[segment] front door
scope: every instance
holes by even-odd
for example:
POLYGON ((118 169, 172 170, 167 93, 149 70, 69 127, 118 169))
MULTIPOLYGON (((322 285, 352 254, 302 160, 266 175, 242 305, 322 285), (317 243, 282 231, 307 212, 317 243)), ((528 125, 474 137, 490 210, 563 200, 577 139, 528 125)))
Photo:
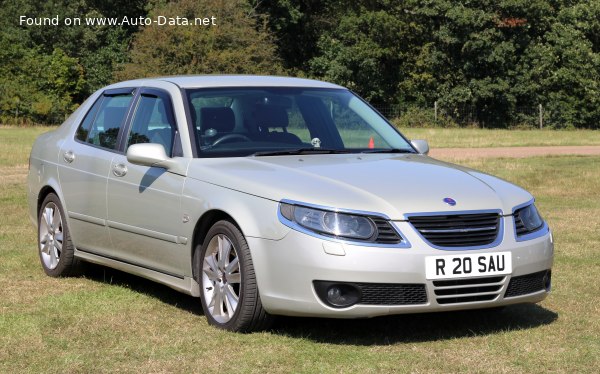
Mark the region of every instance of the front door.
MULTIPOLYGON (((175 276, 183 276, 183 266, 187 253, 186 239, 180 236, 182 231, 181 198, 184 181, 184 176, 171 173, 161 168, 135 165, 128 162, 125 155, 118 155, 112 161, 111 170, 108 177, 108 225, 116 256, 119 260, 175 276)), ((164 145, 167 156, 179 155, 180 149, 171 101, 167 93, 152 89, 142 89, 132 118, 129 132, 126 138, 126 147, 138 143, 156 143, 164 145)))

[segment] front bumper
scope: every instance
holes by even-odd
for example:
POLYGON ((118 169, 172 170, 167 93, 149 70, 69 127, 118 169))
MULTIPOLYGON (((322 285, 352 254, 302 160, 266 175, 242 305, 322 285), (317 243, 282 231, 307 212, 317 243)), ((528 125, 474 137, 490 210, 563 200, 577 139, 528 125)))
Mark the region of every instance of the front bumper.
POLYGON ((398 228, 411 244, 410 248, 373 247, 331 242, 292 230, 282 239, 277 241, 254 238, 247 238, 251 251, 262 303, 269 313, 278 315, 353 318, 359 318, 393 314, 486 308, 521 303, 534 303, 542 300, 549 294, 549 288, 511 297, 505 297, 511 278, 550 270, 553 262, 553 245, 551 233, 528 241, 516 242, 511 220, 504 216, 506 226, 501 243, 494 248, 460 251, 448 251, 432 248, 423 241, 407 222, 394 222, 398 228), (489 253, 512 251, 512 273, 495 282, 500 287, 489 300, 445 303, 439 302, 434 281, 425 278, 425 257, 435 255, 489 253), (389 284, 424 284, 427 295, 426 302, 408 305, 373 305, 357 304, 347 308, 333 308, 322 302, 316 293, 313 284, 315 280, 341 282, 389 284))

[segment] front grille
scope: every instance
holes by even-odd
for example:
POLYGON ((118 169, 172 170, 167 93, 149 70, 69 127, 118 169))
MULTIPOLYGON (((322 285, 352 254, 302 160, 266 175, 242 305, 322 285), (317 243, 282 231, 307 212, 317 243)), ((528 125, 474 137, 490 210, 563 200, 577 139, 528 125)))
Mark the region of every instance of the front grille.
POLYGON ((494 300, 499 294, 503 286, 505 279, 504 275, 494 277, 475 278, 452 280, 437 280, 432 282, 434 287, 434 292, 436 296, 436 302, 439 304, 450 304, 494 300))
POLYGON ((445 289, 435 290, 436 296, 440 296, 459 295, 477 293, 496 292, 500 290, 501 284, 497 286, 478 286, 466 288, 461 288, 445 289))
POLYGON ((481 213, 477 214, 440 215, 426 216, 414 216, 407 218, 413 226, 429 243, 439 247, 467 247, 488 245, 494 242, 498 236, 500 224, 500 216, 496 213, 481 213))
POLYGON ((549 282, 550 272, 548 271, 542 271, 540 272, 534 273, 521 276, 513 277, 510 281, 507 289, 505 295, 506 298, 510 297, 514 297, 533 293, 541 291, 546 289, 546 283, 549 282))
POLYGON ((375 240, 377 243, 384 244, 397 244, 402 242, 402 239, 396 231, 389 222, 383 219, 379 218, 373 218, 372 216, 371 220, 376 224, 378 234, 375 240))
POLYGON ((359 304, 368 305, 410 305, 427 303, 427 294, 425 284, 390 284, 368 283, 357 283, 356 285, 360 288, 362 297, 359 304))
POLYGON ((502 282, 505 277, 503 276, 498 276, 496 277, 474 278, 463 279, 447 280, 439 280, 433 281, 434 287, 441 287, 462 286, 469 285, 482 284, 497 283, 502 282))

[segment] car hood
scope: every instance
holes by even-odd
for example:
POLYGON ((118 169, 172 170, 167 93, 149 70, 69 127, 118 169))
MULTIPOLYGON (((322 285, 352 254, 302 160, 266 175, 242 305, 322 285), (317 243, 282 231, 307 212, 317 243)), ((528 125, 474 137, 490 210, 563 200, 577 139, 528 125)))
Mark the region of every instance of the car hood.
POLYGON ((285 199, 342 209, 349 209, 382 213, 395 220, 405 219, 407 214, 429 212, 455 212, 469 210, 500 210, 505 214, 511 214, 514 207, 532 199, 531 195, 521 188, 495 177, 466 168, 440 161, 421 155, 361 154, 274 156, 233 158, 195 159, 189 165, 188 176, 205 182, 276 201, 285 199), (453 198, 456 202, 455 207, 444 203, 444 198, 453 198))

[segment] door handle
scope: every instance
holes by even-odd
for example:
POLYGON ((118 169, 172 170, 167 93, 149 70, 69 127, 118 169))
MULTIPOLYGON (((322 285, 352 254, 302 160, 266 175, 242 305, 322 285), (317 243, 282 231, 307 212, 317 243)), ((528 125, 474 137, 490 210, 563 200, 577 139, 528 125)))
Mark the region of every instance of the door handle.
POLYGON ((63 154, 63 159, 68 163, 72 163, 75 159, 75 155, 73 151, 71 150, 67 151, 63 154))
POLYGON ((122 177, 126 175, 127 171, 127 166, 124 164, 121 163, 113 165, 112 171, 115 176, 118 177, 122 177))

